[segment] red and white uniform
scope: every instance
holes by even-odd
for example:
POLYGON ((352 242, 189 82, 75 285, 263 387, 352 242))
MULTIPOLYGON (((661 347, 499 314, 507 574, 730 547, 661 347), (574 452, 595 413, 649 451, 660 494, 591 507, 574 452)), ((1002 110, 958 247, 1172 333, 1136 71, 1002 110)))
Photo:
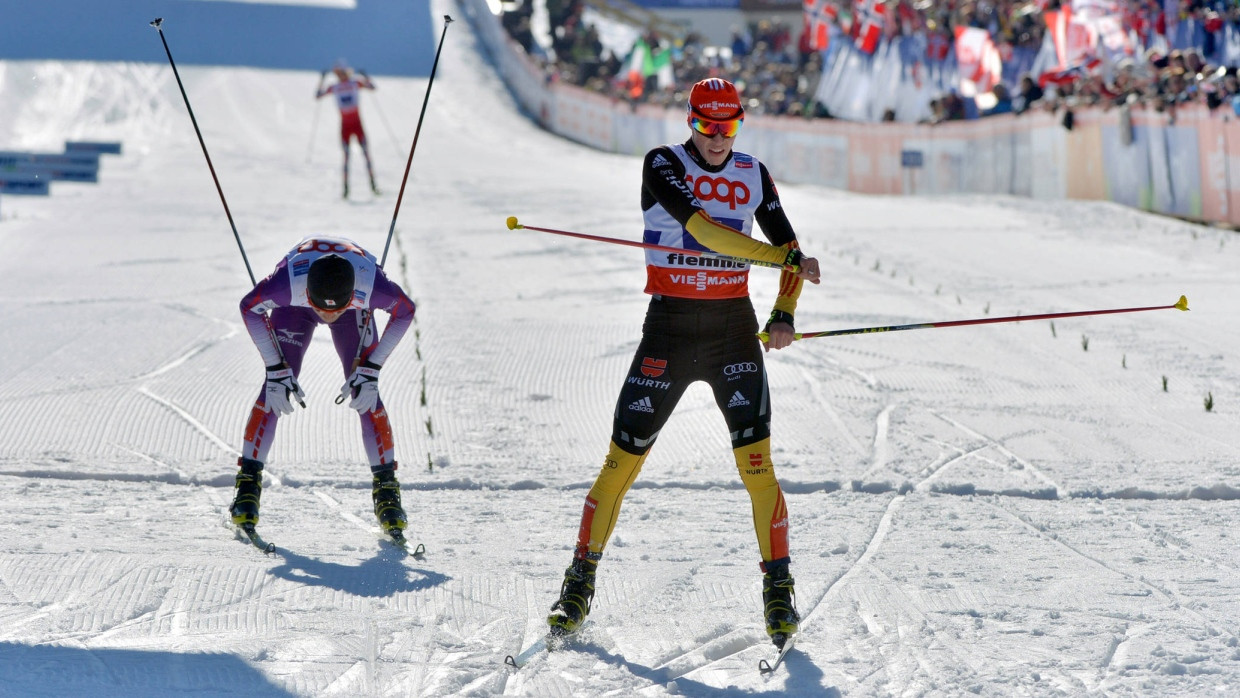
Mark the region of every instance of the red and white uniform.
POLYGON ((347 143, 350 138, 355 138, 360 142, 365 142, 365 134, 361 124, 359 107, 360 101, 360 89, 364 87, 373 89, 373 84, 366 78, 349 77, 334 84, 323 88, 318 92, 317 97, 322 97, 328 94, 334 95, 341 117, 341 140, 347 143))

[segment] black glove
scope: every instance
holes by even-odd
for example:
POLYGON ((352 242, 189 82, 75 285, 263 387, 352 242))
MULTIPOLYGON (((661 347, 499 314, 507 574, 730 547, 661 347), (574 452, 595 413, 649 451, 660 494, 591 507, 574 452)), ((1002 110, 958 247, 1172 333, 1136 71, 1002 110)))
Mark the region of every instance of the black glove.
POLYGON ((769 334, 771 325, 777 323, 782 322, 787 324, 795 330, 794 324, 793 315, 784 311, 778 310, 773 310, 762 332, 769 334))
POLYGON ((795 268, 799 268, 803 255, 799 249, 794 248, 789 250, 783 264, 785 269, 791 271, 795 268))

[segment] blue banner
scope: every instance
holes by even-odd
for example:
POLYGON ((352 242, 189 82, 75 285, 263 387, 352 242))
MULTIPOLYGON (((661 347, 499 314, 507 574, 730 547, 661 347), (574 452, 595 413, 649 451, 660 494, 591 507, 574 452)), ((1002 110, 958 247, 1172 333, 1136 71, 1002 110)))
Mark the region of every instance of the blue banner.
POLYGON ((119 142, 99 142, 77 141, 65 141, 65 148, 66 152, 91 152, 101 154, 121 154, 123 145, 119 142))
POLYGON ((35 0, 4 3, 0 15, 0 59, 33 60, 134 61, 167 64, 167 58, 158 33, 148 23, 157 18, 164 18, 163 30, 177 65, 253 66, 263 68, 322 71, 329 68, 342 57, 353 67, 377 75, 428 76, 437 43, 428 0, 357 0, 354 8, 323 7, 255 2, 208 2, 197 0, 127 0, 123 2, 92 0, 35 0))
POLYGON ((0 172, 0 194, 46 196, 50 194, 49 182, 45 180, 14 179, 10 173, 0 172))

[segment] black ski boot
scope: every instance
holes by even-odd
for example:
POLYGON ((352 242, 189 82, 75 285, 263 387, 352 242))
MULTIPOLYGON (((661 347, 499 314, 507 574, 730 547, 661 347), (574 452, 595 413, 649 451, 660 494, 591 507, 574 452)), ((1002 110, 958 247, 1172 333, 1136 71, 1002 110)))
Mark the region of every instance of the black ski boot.
POLYGON ((236 494, 234 500, 229 509, 234 524, 239 526, 256 525, 259 520, 259 510, 262 486, 262 472, 264 464, 259 461, 242 457, 237 461, 240 469, 236 476, 235 487, 236 494))
POLYGON ((797 632, 799 620, 794 601, 794 581, 790 574, 788 562, 769 566, 763 578, 763 590, 764 614, 767 633, 778 648, 782 649, 789 636, 797 632))
POLYGON ((400 486, 395 475, 396 464, 392 463, 390 468, 374 471, 372 495, 374 506, 374 512, 384 533, 389 535, 398 534, 407 527, 407 518, 401 504, 400 486))
POLYGON ((551 636, 562 637, 576 632, 585 621, 590 609, 595 590, 595 576, 597 568, 597 562, 584 559, 575 559, 570 567, 566 570, 559 599, 554 603, 547 619, 551 636))

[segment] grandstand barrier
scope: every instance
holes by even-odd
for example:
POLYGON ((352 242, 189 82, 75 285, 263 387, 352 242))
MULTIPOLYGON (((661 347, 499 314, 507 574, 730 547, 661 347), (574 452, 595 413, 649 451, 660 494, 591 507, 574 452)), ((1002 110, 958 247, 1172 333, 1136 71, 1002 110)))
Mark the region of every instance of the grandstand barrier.
MULTIPOLYGON (((1204 104, 1189 103, 1164 112, 1140 104, 1114 108, 1034 109, 1021 115, 1008 114, 935 124, 866 123, 784 116, 747 115, 738 150, 756 155, 780 182, 818 185, 866 194, 905 195, 1002 194, 1042 199, 1105 200, 1144 210, 1200 222, 1240 226, 1240 119, 1231 109, 1208 110, 1204 104)), ((547 130, 599 150, 639 156, 658 144, 684 142, 688 134, 684 109, 632 103, 551 80, 505 31, 483 0, 462 0, 462 6, 519 106, 547 130)))

